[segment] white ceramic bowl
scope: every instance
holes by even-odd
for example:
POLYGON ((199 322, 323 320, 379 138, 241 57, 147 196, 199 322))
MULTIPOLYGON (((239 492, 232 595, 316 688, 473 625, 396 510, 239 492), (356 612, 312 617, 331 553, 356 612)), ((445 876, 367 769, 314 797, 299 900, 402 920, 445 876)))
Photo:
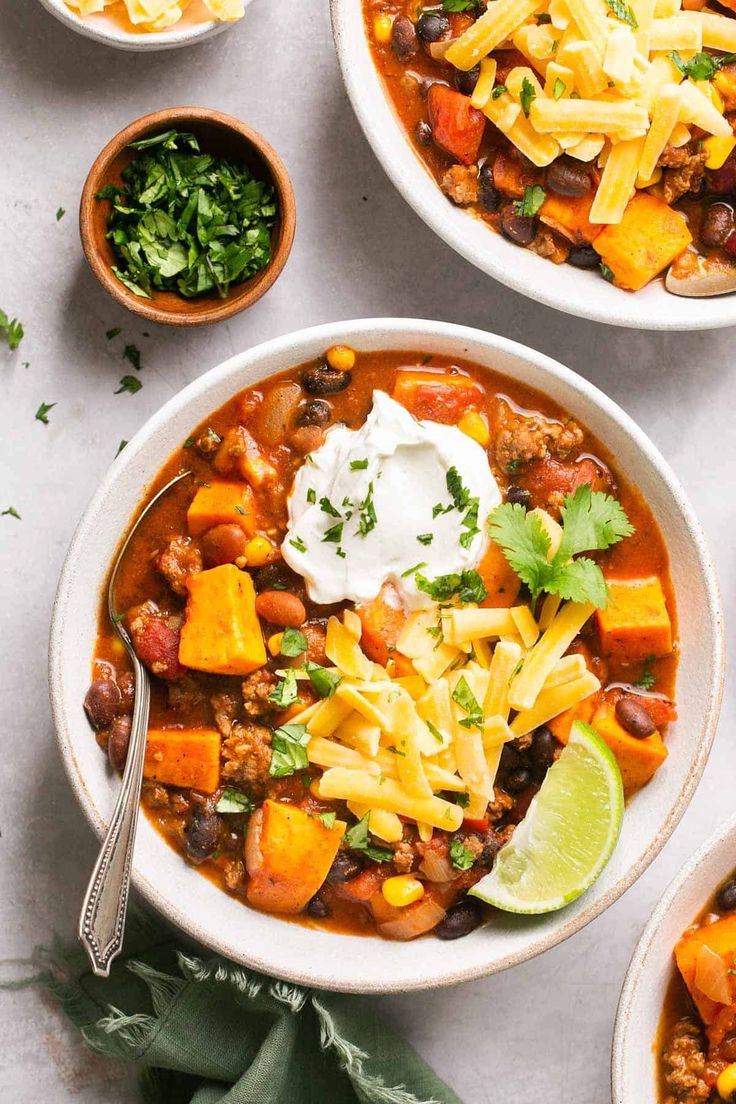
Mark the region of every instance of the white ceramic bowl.
POLYGON ((658 903, 637 945, 626 976, 617 1012, 612 1055, 612 1104, 650 1104, 657 1099, 657 1055, 653 1043, 656 1037, 669 984, 675 973, 673 950, 684 931, 693 923, 719 885, 734 872, 736 861, 736 815, 705 843, 682 869, 658 903))
POLYGON ((660 850, 688 804, 708 756, 720 705, 723 657, 722 619, 715 571, 698 524, 672 472, 643 433, 619 407, 589 383, 547 357, 500 337, 447 323, 394 319, 327 324, 279 338, 240 354, 192 382, 145 425, 116 460, 87 509, 72 542, 57 592, 50 642, 50 694, 59 743, 72 787, 97 834, 101 836, 114 803, 119 780, 108 770, 83 713, 82 703, 89 681, 100 597, 110 561, 152 478, 192 429, 238 390, 276 372, 312 359, 334 343, 346 343, 360 350, 407 349, 462 356, 519 379, 551 395, 604 441, 651 502, 669 548, 678 600, 682 650, 678 696, 679 720, 668 737, 670 756, 651 784, 630 803, 617 849, 602 876, 589 892, 565 910, 545 916, 525 918, 499 914, 489 926, 450 944, 430 938, 406 944, 318 931, 250 910, 197 873, 142 819, 134 862, 134 884, 156 908, 198 940, 229 957, 272 975, 338 990, 370 992, 406 991, 448 984, 491 973, 523 961, 560 942, 598 915, 632 884, 660 850))
POLYGON ((573 315, 611 324, 642 329, 685 330, 723 327, 736 324, 736 294, 706 299, 683 298, 669 294, 658 280, 636 294, 615 288, 594 272, 581 270, 567 264, 557 265, 511 243, 476 218, 450 203, 413 149, 375 67, 364 30, 361 0, 331 0, 333 33, 344 80, 352 105, 369 143, 396 187, 427 225, 461 255, 484 272, 530 298, 573 315))
MULTIPOLYGON (((167 50, 189 45, 213 36, 237 24, 204 18, 207 10, 203 8, 203 21, 195 23, 188 21, 186 14, 181 22, 164 31, 152 33, 131 33, 120 27, 108 12, 83 18, 62 0, 40 0, 41 4, 61 22, 83 36, 119 49, 134 51, 167 50)), ((247 6, 253 0, 245 0, 247 6)), ((199 0, 194 0, 194 4, 199 4, 199 0)))

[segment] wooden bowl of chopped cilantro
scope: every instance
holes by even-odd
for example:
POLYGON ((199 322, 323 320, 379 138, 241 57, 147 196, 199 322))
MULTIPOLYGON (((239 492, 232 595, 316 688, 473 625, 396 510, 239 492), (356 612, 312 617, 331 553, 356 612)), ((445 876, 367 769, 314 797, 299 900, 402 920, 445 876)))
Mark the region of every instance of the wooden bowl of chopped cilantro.
POLYGON ((295 200, 289 177, 278 155, 263 138, 235 118, 208 109, 176 108, 153 113, 136 120, 112 139, 95 160, 85 183, 80 206, 80 232, 86 258, 103 287, 120 303, 149 321, 178 326, 199 326, 225 320, 254 304, 273 285, 289 257, 295 230, 295 200))

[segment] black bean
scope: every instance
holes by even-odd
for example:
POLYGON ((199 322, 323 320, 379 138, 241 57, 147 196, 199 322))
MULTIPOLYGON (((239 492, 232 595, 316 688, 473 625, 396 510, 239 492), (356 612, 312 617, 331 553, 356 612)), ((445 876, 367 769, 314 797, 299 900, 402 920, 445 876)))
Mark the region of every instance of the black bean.
POLYGON ((531 508, 531 494, 527 489, 514 485, 512 485, 507 488, 506 498, 509 503, 522 505, 526 509, 531 508))
POLYGON ((701 231, 701 239, 706 246, 713 247, 718 247, 723 245, 734 227, 734 210, 729 204, 717 202, 710 205, 707 210, 701 231))
POLYGON ((717 905, 720 911, 728 912, 736 910, 736 878, 731 878, 720 887, 717 896, 717 905))
POLYGON ((110 727, 107 746, 108 756, 111 766, 117 771, 123 771, 126 762, 131 731, 132 719, 130 715, 122 715, 114 718, 110 727))
POLYGON ((510 743, 505 743, 502 748, 499 766, 499 773, 503 775, 518 768, 523 765, 523 760, 521 755, 517 749, 510 743))
POLYGON ((361 861, 354 855, 346 851, 338 851, 331 868, 327 875, 327 882, 343 882, 351 879, 360 874, 363 868, 361 861))
POLYGON ((637 738, 642 739, 652 735, 656 730, 656 726, 651 716, 644 706, 633 697, 625 696, 616 701, 615 712, 616 719, 626 731, 637 738))
POLYGON ((97 679, 90 685, 84 700, 84 708, 90 722, 95 729, 105 728, 111 724, 122 701, 122 695, 116 683, 111 679, 97 679))
POLYGON ((415 130, 415 136, 418 144, 425 147, 431 145, 433 138, 432 128, 429 123, 421 119, 417 124, 415 130))
POLYGON ((467 71, 456 69, 454 73, 454 83, 457 90, 463 94, 468 96, 472 95, 480 75, 480 68, 477 66, 467 71))
POLYGON ((434 929, 434 934, 439 938, 445 940, 453 940, 467 935, 478 927, 482 921, 482 914, 480 905, 469 898, 465 898, 450 908, 443 919, 434 929))
POLYGON ((566 157, 560 157, 551 164, 547 171, 546 182, 548 188, 558 194, 571 197, 579 197, 585 195, 591 188, 591 179, 589 171, 584 165, 566 157))
POLYGON ((324 426, 329 422, 332 414, 331 408, 327 402, 319 399, 312 399, 303 403, 299 408, 296 418, 296 425, 300 427, 309 426, 324 426))
POLYGON ((416 53, 418 46, 416 29, 411 20, 406 16, 400 16, 394 20, 392 27, 392 48, 397 58, 402 61, 406 61, 416 53))
POLYGON ((483 845, 483 850, 479 860, 483 865, 492 866, 495 856, 503 844, 503 840, 499 834, 492 828, 488 828, 481 836, 481 841, 483 845))
POLYGON ((350 371, 331 368, 325 364, 318 364, 307 369, 302 376, 302 386, 310 395, 321 396, 336 394, 347 388, 353 379, 350 371))
POLYGON ((494 183, 492 168, 490 164, 484 164, 481 168, 479 173, 480 197, 480 204, 483 209, 490 213, 497 211, 501 204, 502 197, 500 192, 494 183))
POLYGON ((541 781, 554 760, 555 740, 553 734, 547 726, 541 726, 535 730, 529 750, 529 758, 531 762, 533 776, 536 781, 541 781))
POLYGON ((185 831, 187 856, 194 863, 200 863, 210 856, 217 848, 220 826, 220 818, 216 813, 205 806, 201 809, 195 809, 185 831))
POLYGON ((509 794, 519 794, 528 788, 532 781, 532 774, 530 770, 524 766, 520 766, 506 773, 503 778, 503 785, 509 794))
POLYGON ((512 203, 502 208, 501 217, 501 230, 505 237, 521 246, 528 246, 535 237, 535 219, 532 217, 519 215, 512 203))
POLYGON ((329 906, 321 899, 319 895, 316 895, 307 903, 306 910, 309 916, 322 919, 330 916, 331 912, 329 906))
POLYGON ((430 44, 441 40, 450 33, 451 28, 449 20, 444 14, 432 12, 424 12, 418 21, 416 28, 418 36, 424 43, 430 44))
POLYGON ((592 246, 586 245, 572 247, 567 259, 569 263, 578 268, 589 269, 597 268, 600 263, 600 256, 592 246))

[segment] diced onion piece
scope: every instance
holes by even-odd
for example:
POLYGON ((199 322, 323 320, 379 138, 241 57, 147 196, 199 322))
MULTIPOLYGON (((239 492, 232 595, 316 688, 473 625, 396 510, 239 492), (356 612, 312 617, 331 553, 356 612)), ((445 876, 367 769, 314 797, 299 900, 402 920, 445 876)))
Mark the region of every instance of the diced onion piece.
POLYGON ((725 961, 722 957, 705 944, 702 944, 698 952, 695 965, 695 986, 703 995, 720 1004, 730 1005, 732 1001, 732 994, 728 971, 725 961))
POLYGON ((426 933, 436 927, 446 914, 444 909, 430 897, 425 896, 419 901, 401 910, 398 917, 391 920, 377 921, 377 928, 380 933, 387 938, 400 941, 409 941, 426 933))
POLYGON ((438 852, 430 848, 425 851, 422 861, 419 865, 419 870, 424 873, 429 881, 439 883, 452 881, 455 876, 455 872, 447 855, 438 852))

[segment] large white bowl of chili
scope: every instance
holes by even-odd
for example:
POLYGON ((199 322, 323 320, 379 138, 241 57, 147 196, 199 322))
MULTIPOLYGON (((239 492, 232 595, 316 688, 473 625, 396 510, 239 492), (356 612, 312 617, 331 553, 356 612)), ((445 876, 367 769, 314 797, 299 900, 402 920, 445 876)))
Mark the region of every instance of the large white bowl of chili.
POLYGON ((444 986, 506 969, 555 946, 595 918, 632 885, 661 849, 684 812, 704 768, 715 731, 721 699, 724 653, 721 606, 715 570, 699 524, 672 471, 645 435, 617 405, 587 381, 546 356, 499 336, 442 322, 400 319, 379 319, 327 324, 287 335, 241 353, 196 379, 149 420, 115 461, 82 518, 67 555, 56 598, 50 641, 50 694, 60 750, 73 790, 97 836, 103 836, 120 782, 99 750, 82 709, 97 635, 100 600, 114 554, 153 478, 195 426, 240 389, 319 356, 334 344, 347 344, 359 351, 412 350, 473 361, 549 395, 602 442, 624 474, 630 473, 656 518, 668 550, 679 619, 678 720, 668 728, 668 760, 652 781, 629 801, 618 846, 600 878, 587 893, 563 910, 536 918, 497 913, 491 923, 452 943, 425 937, 407 944, 315 929, 249 909, 186 864, 142 816, 134 861, 133 882, 150 904, 195 939, 238 962, 299 983, 352 992, 393 992, 444 986))
POLYGON ((669 293, 659 277, 636 293, 620 290, 602 278, 599 269, 584 270, 565 263, 557 264, 496 234, 483 220, 450 202, 415 149, 375 61, 364 23, 364 0, 331 0, 332 26, 337 55, 346 89, 359 123, 378 160, 402 196, 433 231, 464 258, 491 277, 534 300, 570 314, 614 325, 653 330, 696 330, 736 325, 736 293, 707 298, 686 298, 669 293))

